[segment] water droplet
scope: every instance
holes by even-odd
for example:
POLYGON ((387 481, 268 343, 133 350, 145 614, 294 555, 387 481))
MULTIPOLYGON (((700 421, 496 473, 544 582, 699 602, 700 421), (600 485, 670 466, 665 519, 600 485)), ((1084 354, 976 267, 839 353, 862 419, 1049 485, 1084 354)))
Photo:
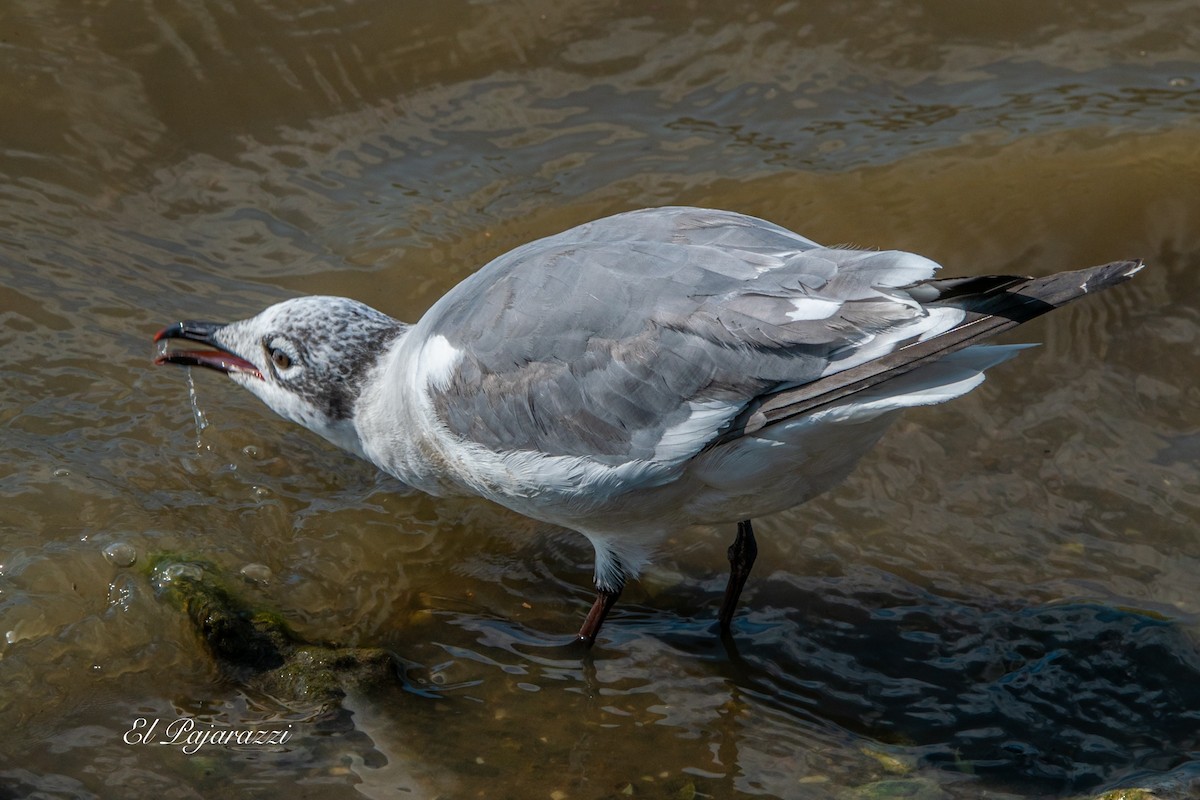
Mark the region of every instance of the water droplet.
POLYGON ((186 369, 187 376, 189 399, 193 413, 196 427, 197 444, 198 448, 200 444, 200 436, 202 432, 208 425, 207 420, 203 412, 200 408, 193 376, 193 369, 186 369))
POLYGON ((128 611, 131 606, 136 594, 136 583, 126 574, 122 574, 109 584, 108 601, 110 607, 118 608, 123 611, 128 611))
POLYGON ((118 541, 111 543, 103 548, 104 557, 111 563, 119 567, 128 567, 135 563, 137 555, 135 548, 127 543, 118 541))
POLYGON ((273 572, 268 566, 257 563, 250 563, 242 567, 240 571, 241 576, 247 581, 261 585, 265 585, 269 583, 273 576, 273 572))
POLYGON ((268 488, 260 486, 252 486, 251 492, 255 499, 261 500, 265 499, 271 495, 271 492, 268 488))
POLYGON ((1171 78, 1168 82, 1169 86, 1179 88, 1188 87, 1194 84, 1194 80, 1192 78, 1180 76, 1171 78))
POLYGON ((68 469, 60 467, 55 469, 52 473, 54 477, 59 478, 64 478, 69 477, 71 473, 68 469))
POLYGON ((242 448, 242 453, 247 456, 253 458, 258 457, 259 451, 257 447, 253 445, 248 445, 242 448))

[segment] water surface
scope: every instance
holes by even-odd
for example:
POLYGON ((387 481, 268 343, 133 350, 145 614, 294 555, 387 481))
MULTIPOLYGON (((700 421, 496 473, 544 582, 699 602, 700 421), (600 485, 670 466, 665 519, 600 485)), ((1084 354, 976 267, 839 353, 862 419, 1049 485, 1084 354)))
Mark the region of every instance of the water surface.
POLYGON ((924 797, 1063 797, 1126 785, 1192 781, 1200 770, 1200 540, 1198 343, 1200 339, 1200 16, 1191 2, 780 4, 266 2, 262 0, 140 6, 21 0, 0 11, 0 634, 0 795, 58 797, 273 796, 296 783, 304 797, 871 797, 898 790, 924 797), (628 589, 589 660, 560 648, 591 602, 587 543, 485 504, 405 494, 390 480, 270 414, 218 376, 152 368, 149 336, 178 317, 238 318, 297 293, 349 294, 409 321, 486 260, 528 240, 607 213, 670 202, 725 207, 765 217, 822 242, 916 250, 963 274, 1048 272, 1136 256, 1152 264, 1135 282, 1034 323, 1011 340, 1043 342, 955 404, 909 413, 837 492, 757 524, 761 553, 729 648, 712 634, 731 530, 681 533, 644 581, 628 589), (144 566, 161 554, 208 565, 311 640, 389 649, 402 667, 395 687, 323 709, 250 691, 221 673, 182 613, 158 594, 144 566), (136 719, 185 720, 223 728, 291 725, 285 747, 199 750, 125 742, 136 719))

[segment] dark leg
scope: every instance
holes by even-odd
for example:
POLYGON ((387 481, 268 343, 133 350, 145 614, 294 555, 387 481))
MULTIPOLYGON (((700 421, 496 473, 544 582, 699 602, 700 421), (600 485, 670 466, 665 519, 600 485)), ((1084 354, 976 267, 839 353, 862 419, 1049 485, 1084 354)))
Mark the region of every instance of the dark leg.
POLYGON ((719 618, 720 631, 724 634, 728 634, 739 597, 757 556, 757 547, 750 519, 738 523, 736 539, 728 549, 727 554, 730 565, 730 574, 719 618))
POLYGON ((597 596, 577 636, 577 641, 583 643, 589 647, 593 644, 608 613, 621 594, 620 586, 615 590, 607 590, 597 587, 597 596))

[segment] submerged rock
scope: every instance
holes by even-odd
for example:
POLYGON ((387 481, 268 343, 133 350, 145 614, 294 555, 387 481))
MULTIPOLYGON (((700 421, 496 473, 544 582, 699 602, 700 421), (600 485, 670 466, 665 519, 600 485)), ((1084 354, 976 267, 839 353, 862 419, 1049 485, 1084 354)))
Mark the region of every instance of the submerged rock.
POLYGON ((376 648, 349 648, 326 643, 302 642, 275 612, 252 608, 229 588, 213 565, 163 556, 150 560, 150 577, 160 595, 184 610, 223 674, 235 682, 280 699, 320 704, 334 702, 345 696, 346 690, 395 683, 397 676, 394 660, 387 651, 376 648))

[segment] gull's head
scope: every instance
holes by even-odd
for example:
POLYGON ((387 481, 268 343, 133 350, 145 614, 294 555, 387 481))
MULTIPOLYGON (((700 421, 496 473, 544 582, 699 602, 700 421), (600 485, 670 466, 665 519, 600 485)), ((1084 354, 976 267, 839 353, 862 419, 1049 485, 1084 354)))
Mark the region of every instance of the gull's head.
POLYGON ((309 296, 281 302, 250 318, 227 324, 202 321, 183 321, 160 330, 153 339, 162 348, 154 363, 207 367, 227 374, 232 380, 250 390, 280 416, 303 425, 341 447, 361 456, 363 451, 353 421, 357 401, 374 368, 391 343, 406 330, 406 325, 357 301, 339 297, 309 296), (169 346, 172 339, 205 344, 206 349, 174 349, 169 346))

